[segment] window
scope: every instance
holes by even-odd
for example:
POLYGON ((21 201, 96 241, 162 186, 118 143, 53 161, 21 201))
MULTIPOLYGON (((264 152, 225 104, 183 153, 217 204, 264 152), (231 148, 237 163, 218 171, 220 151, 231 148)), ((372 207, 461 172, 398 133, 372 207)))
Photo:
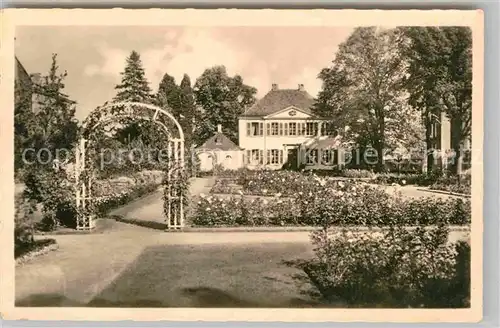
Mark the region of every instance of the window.
POLYGON ((216 145, 221 145, 222 143, 221 137, 216 137, 215 141, 216 145))
POLYGON ((297 124, 298 128, 298 133, 296 134, 302 136, 305 135, 306 130, 305 125, 304 123, 303 123, 299 123, 297 124))
POLYGON ((334 124, 331 122, 323 122, 321 125, 321 135, 324 136, 334 136, 338 135, 338 133, 336 129, 334 124))
POLYGON ((279 124, 275 122, 274 122, 272 123, 271 124, 271 135, 275 136, 279 135, 279 124))
POLYGON ((335 164, 335 150, 329 149, 323 149, 322 151, 322 155, 321 164, 326 166, 330 166, 335 164))
POLYGON ((263 154, 263 150, 255 149, 251 149, 253 150, 247 150, 247 155, 248 161, 247 163, 252 165, 263 164, 263 159, 264 161, 263 154))
POLYGON ((275 164, 273 165, 282 164, 283 162, 283 150, 276 149, 272 149, 267 151, 267 163, 270 164, 275 164))
POLYGON ((306 123, 306 135, 308 136, 312 136, 317 135, 318 125, 318 123, 311 122, 307 122, 309 123, 306 123))
POLYGON ((295 123, 289 123, 289 135, 291 136, 295 136, 297 133, 297 124, 295 123))
POLYGON ((250 122, 252 123, 247 123, 247 136, 262 136, 263 134, 263 123, 259 122, 250 122))
POLYGON ((306 164, 309 165, 316 165, 317 163, 318 153, 318 149, 307 149, 306 152, 306 164))

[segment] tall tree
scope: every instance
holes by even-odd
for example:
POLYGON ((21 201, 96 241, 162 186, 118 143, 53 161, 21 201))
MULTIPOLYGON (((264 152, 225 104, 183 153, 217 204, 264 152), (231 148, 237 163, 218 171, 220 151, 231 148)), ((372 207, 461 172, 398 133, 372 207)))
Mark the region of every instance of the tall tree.
MULTIPOLYGON (((32 164, 25 166, 26 170, 24 180, 26 186, 25 195, 32 200, 43 201, 53 199, 55 193, 61 193, 52 182, 59 183, 58 176, 53 170, 53 164, 55 159, 62 161, 69 159, 63 157, 69 155, 77 140, 78 132, 78 123, 75 117, 75 102, 63 93, 65 86, 64 81, 67 76, 67 72, 60 73, 57 63, 57 55, 53 54, 49 72, 33 85, 34 105, 37 109, 36 113, 30 113, 33 119, 25 121, 28 127, 26 140, 23 145, 26 149, 31 148, 35 152, 27 152, 25 159, 32 164), (51 183, 47 184, 47 177, 51 177, 51 183)), ((44 203, 44 212, 49 210, 50 206, 46 207, 44 203)))
MULTIPOLYGON (((116 102, 137 102, 149 104, 153 102, 152 91, 146 78, 143 66, 139 53, 133 50, 126 60, 125 70, 121 73, 121 83, 116 86, 117 93, 113 100, 116 102)), ((124 143, 130 142, 136 139, 140 139, 147 144, 155 140, 155 133, 154 129, 151 125, 144 122, 134 122, 126 125, 117 135, 117 138, 124 143)))
POLYGON ((53 53, 52 58, 51 66, 47 75, 42 77, 39 84, 33 84, 33 92, 36 96, 35 105, 38 109, 34 119, 30 129, 30 139, 31 147, 38 149, 44 148, 50 151, 43 154, 54 157, 57 149, 71 149, 77 138, 78 130, 78 123, 75 117, 75 102, 69 99, 69 97, 63 93, 65 86, 64 81, 67 76, 67 72, 59 73, 59 67, 57 64, 57 55, 53 53))
POLYGON ((124 101, 148 103, 152 101, 151 91, 152 91, 146 78, 143 66, 139 53, 133 50, 126 60, 126 65, 124 70, 121 74, 122 78, 120 84, 114 88, 118 91, 113 101, 124 101))
POLYGON ((156 100, 159 105, 167 107, 172 113, 177 119, 182 111, 181 102, 181 91, 179 86, 175 83, 175 78, 166 73, 160 82, 156 96, 156 100))
POLYGON ((181 124, 183 128, 186 138, 186 144, 189 148, 192 145, 194 128, 196 123, 200 121, 200 113, 197 109, 195 101, 195 98, 190 78, 187 74, 184 74, 183 78, 180 84, 181 96, 181 105, 182 111, 181 124))
POLYGON ((203 74, 198 78, 194 86, 195 102, 203 108, 201 120, 197 125, 197 132, 195 136, 196 143, 199 144, 214 134, 218 123, 222 125, 223 132, 231 139, 236 142, 238 139, 238 117, 243 113, 246 108, 254 103, 257 90, 253 87, 244 84, 242 77, 238 75, 232 77, 228 76, 225 66, 216 66, 205 70, 203 74))
POLYGON ((336 122, 340 125, 349 127, 348 131, 354 143, 363 148, 367 146, 373 147, 377 153, 377 170, 383 170, 384 152, 387 147, 391 149, 411 146, 418 141, 419 133, 418 129, 419 125, 404 118, 404 114, 411 114, 412 109, 407 107, 402 86, 406 64, 401 52, 402 35, 396 30, 371 27, 362 27, 355 30, 345 42, 340 45, 331 67, 322 70, 318 77, 323 81, 323 87, 319 94, 315 110, 319 114, 331 117, 336 117, 336 122))
MULTIPOLYGON (((451 126, 451 147, 457 156, 452 167, 455 173, 460 173, 462 156, 461 147, 464 141, 471 135, 472 81, 472 36, 470 28, 466 27, 407 27, 399 29, 409 39, 404 52, 409 59, 407 88, 411 95, 410 103, 421 111, 427 126, 426 138, 427 148, 431 148, 430 126, 434 120, 433 117, 441 117, 441 112, 445 113, 450 120, 451 126)), ((433 157, 430 153, 428 161, 428 171, 432 170, 433 157)), ((442 145, 443 149, 449 145, 442 145)))

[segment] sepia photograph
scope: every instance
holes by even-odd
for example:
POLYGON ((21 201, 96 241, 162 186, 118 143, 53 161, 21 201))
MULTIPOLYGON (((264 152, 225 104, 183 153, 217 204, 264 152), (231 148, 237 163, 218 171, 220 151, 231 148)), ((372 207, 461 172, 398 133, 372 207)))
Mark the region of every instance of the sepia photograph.
POLYGON ((2 200, 2 208, 10 208, 2 222, 2 313, 23 317, 89 319, 172 319, 207 320, 213 310, 219 320, 286 320, 291 314, 295 321, 333 320, 414 321, 478 321, 482 310, 482 52, 483 24, 481 11, 363 11, 263 10, 259 20, 258 10, 156 10, 29 10, 12 12, 1 40, 9 44, 2 57, 2 92, 2 148, 8 164, 2 174, 2 185, 12 195, 2 200), (253 313, 238 318, 245 308, 253 313))

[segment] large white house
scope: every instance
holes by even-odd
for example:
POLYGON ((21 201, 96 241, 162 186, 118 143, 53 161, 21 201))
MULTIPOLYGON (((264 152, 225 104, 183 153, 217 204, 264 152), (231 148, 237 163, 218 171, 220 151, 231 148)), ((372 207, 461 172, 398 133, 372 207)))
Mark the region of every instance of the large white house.
POLYGON ((279 169, 283 167, 297 168, 303 166, 316 169, 330 169, 336 166, 339 160, 335 150, 340 142, 328 128, 329 123, 325 120, 314 115, 311 110, 314 103, 314 98, 304 90, 304 85, 300 84, 297 89, 279 89, 277 84, 273 84, 271 90, 244 113, 239 119, 239 146, 243 149, 245 166, 249 168, 256 168, 279 169))
MULTIPOLYGON (((237 169, 243 167, 251 169, 266 168, 264 169, 299 168, 319 170, 340 168, 346 162, 340 146, 341 141, 330 119, 318 117, 313 113, 314 98, 304 90, 304 85, 299 84, 297 89, 279 89, 277 84, 273 84, 271 90, 240 116, 238 126, 239 145, 230 142, 228 138, 221 133, 220 126, 217 133, 199 148, 204 154, 199 154, 199 160, 203 163, 202 170, 211 170, 214 164, 219 164, 228 169, 237 169), (225 141, 217 144, 217 140, 225 141)), ((434 148, 445 151, 450 149, 450 126, 449 121, 444 114, 431 127, 431 135, 435 142, 434 148)), ((436 162, 445 162, 447 158, 437 158, 436 162)), ((466 144, 470 147, 470 142, 466 144)))

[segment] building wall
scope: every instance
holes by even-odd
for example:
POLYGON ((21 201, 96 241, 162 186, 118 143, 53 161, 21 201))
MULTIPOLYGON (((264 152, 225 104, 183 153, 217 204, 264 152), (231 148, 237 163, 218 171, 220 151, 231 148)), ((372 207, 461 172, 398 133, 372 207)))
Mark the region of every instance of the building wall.
MULTIPOLYGON (((302 115, 302 117, 287 118, 283 118, 279 116, 266 119, 258 118, 240 118, 238 127, 239 131, 239 146, 244 149, 245 164, 248 168, 253 169, 261 168, 264 166, 268 169, 280 169, 288 160, 288 150, 296 148, 306 141, 319 135, 323 121, 319 120, 311 120, 309 116, 302 115), (276 123, 283 132, 285 131, 285 124, 296 123, 296 132, 299 128, 300 124, 304 124, 311 123, 318 123, 317 131, 312 134, 304 135, 273 135, 266 125, 276 123), (248 135, 247 123, 257 123, 262 124, 262 135, 255 136, 253 135, 248 135), (282 152, 279 164, 266 163, 268 151, 273 151, 278 150, 282 152), (261 150, 262 154, 255 160, 250 159, 248 151, 261 150), (260 156, 264 156, 264 160, 260 160, 260 156)), ((290 133, 288 127, 288 134, 290 133)))
POLYGON ((205 151, 201 151, 198 155, 198 159, 200 162, 200 171, 204 172, 208 172, 213 170, 215 165, 222 165, 223 168, 229 170, 235 170, 239 169, 243 167, 243 152, 240 150, 230 150, 226 151, 220 150, 207 150, 205 151))
POLYGON ((29 75, 21 63, 16 58, 15 79, 15 104, 21 103, 22 101, 26 101, 30 108, 31 111, 32 85, 32 81, 29 75))

